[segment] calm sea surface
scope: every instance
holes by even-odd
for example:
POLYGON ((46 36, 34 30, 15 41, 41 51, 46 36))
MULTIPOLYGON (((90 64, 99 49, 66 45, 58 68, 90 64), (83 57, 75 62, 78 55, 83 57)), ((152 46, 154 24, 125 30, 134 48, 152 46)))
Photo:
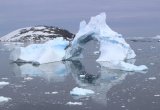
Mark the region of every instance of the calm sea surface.
POLYGON ((81 61, 67 62, 59 62, 41 65, 39 66, 34 66, 30 64, 17 64, 10 62, 9 57, 9 51, 5 47, 9 45, 0 44, 0 81, 5 81, 10 83, 10 84, 0 89, 0 96, 9 97, 13 99, 8 102, 0 104, 0 110, 76 110, 139 110, 160 110, 160 67, 159 69, 160 61, 160 43, 156 40, 150 40, 144 40, 134 41, 128 40, 128 42, 132 47, 135 51, 137 55, 135 62, 136 66, 137 65, 145 64, 149 68, 148 71, 140 73, 115 70, 110 69, 102 66, 98 63, 93 60, 96 57, 91 56, 86 59, 81 61), (70 91, 75 87, 79 87, 93 90, 96 93, 87 97, 82 97, 74 96, 70 95, 70 91), (67 102, 82 102, 82 105, 67 105, 67 102), (84 74, 86 75, 85 79, 79 76, 84 74))

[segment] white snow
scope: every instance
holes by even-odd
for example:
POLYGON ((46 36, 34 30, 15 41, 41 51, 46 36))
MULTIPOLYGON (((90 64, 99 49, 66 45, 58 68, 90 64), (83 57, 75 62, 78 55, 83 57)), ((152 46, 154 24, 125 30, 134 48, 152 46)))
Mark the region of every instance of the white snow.
MULTIPOLYGON (((17 35, 20 31, 21 30, 25 28, 21 28, 19 29, 18 29, 0 38, 1 41, 7 41, 13 37, 13 36, 17 35)), ((26 27, 25 29, 30 29, 30 27, 26 27)))
POLYGON ((2 88, 7 85, 9 85, 9 82, 2 81, 1 83, 0 81, 0 88, 2 88))
POLYGON ((2 96, 0 96, 0 103, 5 103, 9 101, 10 99, 11 101, 11 98, 2 96))
POLYGON ((49 63, 57 61, 61 61, 63 58, 65 54, 65 49, 66 47, 69 43, 69 41, 63 40, 63 38, 62 37, 58 37, 53 40, 51 40, 43 44, 32 44, 26 47, 21 47, 14 49, 14 50, 11 54, 10 59, 14 61, 17 61, 19 59, 25 62, 36 62, 40 64, 47 63, 49 63))
POLYGON ((67 102, 66 105, 83 105, 83 103, 81 102, 67 102))
POLYGON ((72 95, 79 96, 84 96, 94 94, 94 91, 87 89, 76 87, 74 88, 70 91, 71 96, 72 95))
POLYGON ((55 35, 54 32, 50 33, 42 32, 43 31, 38 31, 38 29, 39 30, 46 29, 47 31, 46 27, 42 26, 36 26, 38 27, 31 27, 21 28, 9 33, 9 34, 6 35, 0 38, 0 41, 10 41, 8 42, 13 41, 17 41, 21 38, 25 36, 31 36, 29 39, 31 42, 35 36, 40 36, 38 35, 44 36, 55 35), (21 35, 21 31, 24 31, 22 30, 26 30, 26 32, 22 34, 21 35), (37 30, 37 31, 35 31, 30 29, 34 28, 36 30, 37 30))

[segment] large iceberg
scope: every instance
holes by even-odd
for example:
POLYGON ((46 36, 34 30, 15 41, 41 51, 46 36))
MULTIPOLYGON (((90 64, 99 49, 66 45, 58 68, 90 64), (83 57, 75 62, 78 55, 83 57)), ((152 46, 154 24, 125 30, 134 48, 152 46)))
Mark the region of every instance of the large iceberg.
MULTIPOLYGON (((97 44, 99 44, 99 51, 95 53, 100 53, 98 59, 95 60, 98 62, 107 62, 112 64, 113 62, 113 65, 117 66, 117 64, 120 64, 123 68, 123 70, 127 70, 132 71, 138 70, 139 71, 147 69, 147 67, 145 66, 137 66, 123 62, 126 60, 130 59, 135 58, 136 54, 135 53, 131 48, 129 44, 125 41, 121 34, 119 34, 111 29, 106 23, 106 14, 104 13, 102 13, 94 17, 91 17, 91 18, 88 24, 84 21, 83 20, 80 24, 80 28, 73 41, 71 47, 67 49, 65 58, 68 59, 72 60, 76 60, 84 57, 82 53, 85 49, 83 46, 84 45, 90 41, 92 40, 97 41, 97 44)), ((96 49, 96 46, 95 47, 96 49)))
POLYGON ((106 23, 106 15, 105 13, 101 13, 101 14, 91 18, 88 24, 87 25, 85 21, 82 21, 80 24, 80 28, 74 39, 72 43, 72 46, 70 50, 67 54, 67 57, 76 57, 74 53, 82 49, 80 49, 82 44, 83 45, 89 41, 92 40, 96 40, 100 43, 100 47, 99 52, 100 50, 100 55, 97 61, 113 61, 129 59, 133 58, 136 56, 134 52, 131 48, 129 44, 127 44, 121 34, 119 34, 111 29, 106 23), (78 49, 77 51, 75 50, 78 49))
POLYGON ((51 40, 43 44, 32 44, 26 47, 18 47, 13 50, 10 56, 10 59, 17 62, 19 61, 20 62, 28 62, 41 64, 54 62, 59 61, 61 61, 65 55, 65 48, 69 45, 69 41, 63 39, 63 37, 58 37, 53 40, 51 40))

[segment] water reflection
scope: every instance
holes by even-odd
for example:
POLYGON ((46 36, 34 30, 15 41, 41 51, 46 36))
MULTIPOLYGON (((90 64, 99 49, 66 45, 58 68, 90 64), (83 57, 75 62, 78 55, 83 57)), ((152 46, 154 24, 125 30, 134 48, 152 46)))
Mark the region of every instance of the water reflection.
MULTIPOLYGON (((69 72, 74 80, 75 80, 76 84, 71 84, 73 85, 77 85, 80 87, 87 89, 93 90, 96 93, 91 96, 92 100, 98 103, 105 105, 107 104, 107 92, 114 86, 121 83, 126 77, 126 76, 130 74, 134 74, 134 72, 129 72, 123 71, 116 69, 110 69, 107 67, 103 66, 99 63, 93 60, 88 60, 84 59, 80 61, 69 61, 62 63, 64 62, 58 62, 40 65, 38 66, 34 66, 31 64, 14 64, 14 72, 15 72, 17 76, 24 77, 28 76, 33 77, 40 77, 44 78, 49 81, 62 82, 66 81, 66 76, 70 74, 68 74, 69 72)), ((81 97, 73 96, 74 99, 84 98, 85 97, 81 97)), ((68 81, 64 83, 70 83, 72 82, 68 81)), ((67 94, 69 95, 69 91, 67 94)))
POLYGON ((37 66, 35 66, 31 64, 26 63, 24 64, 16 64, 15 62, 14 67, 14 73, 17 75, 15 76, 27 77, 25 76, 36 77, 40 77, 44 78, 49 81, 59 82, 63 82, 65 78, 68 74, 67 70, 66 69, 65 64, 62 62, 56 62, 54 63, 50 63, 37 66))
MULTIPOLYGON (((107 104, 107 92, 114 86, 121 83, 126 77, 129 74, 134 74, 134 72, 129 72, 123 71, 116 69, 110 69, 106 67, 102 66, 98 63, 94 61, 88 61, 84 60, 82 61, 78 61, 68 62, 67 66, 69 67, 69 71, 71 72, 73 77, 78 85, 83 88, 92 90, 96 93, 90 97, 97 103, 99 103, 105 105, 107 104)), ((74 99, 83 98, 81 97, 73 96, 74 99)))

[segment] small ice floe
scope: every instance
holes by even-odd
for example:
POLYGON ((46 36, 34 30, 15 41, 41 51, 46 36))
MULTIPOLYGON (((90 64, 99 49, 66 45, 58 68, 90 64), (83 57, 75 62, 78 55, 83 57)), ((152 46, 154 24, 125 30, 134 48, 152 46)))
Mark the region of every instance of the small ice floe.
POLYGON ((85 78, 85 75, 80 75, 80 78, 85 78))
POLYGON ((8 78, 0 78, 3 80, 8 80, 8 78))
POLYGON ((11 100, 11 98, 2 96, 0 96, 0 104, 5 103, 11 100))
POLYGON ((94 94, 95 92, 91 90, 87 89, 79 88, 80 87, 76 87, 71 90, 73 91, 70 91, 71 96, 72 95, 79 96, 84 96, 94 94))
POLYGON ((1 83, 0 81, 0 88, 2 88, 7 85, 9 85, 9 82, 2 81, 1 83))
POLYGON ((31 77, 25 77, 24 80, 26 81, 30 81, 34 79, 31 77))
POLYGON ((138 48, 140 49, 136 49, 140 51, 143 49, 138 48))
POLYGON ((120 107, 125 108, 125 106, 123 105, 120 107))
POLYGON ((152 80, 156 80, 156 77, 150 77, 147 79, 152 80))
POLYGON ((151 46, 149 47, 152 49, 156 48, 157 47, 151 46))
POLYGON ((150 63, 150 65, 154 65, 154 63, 150 63))
POLYGON ((99 51, 95 51, 94 54, 94 55, 98 55, 100 52, 99 51))
POLYGON ((66 105, 83 105, 83 103, 81 102, 67 102, 66 105))
POLYGON ((44 94, 48 95, 51 94, 58 94, 58 92, 56 91, 52 92, 45 92, 44 94))
POLYGON ((160 94, 156 94, 153 96, 157 97, 160 97, 160 94))

